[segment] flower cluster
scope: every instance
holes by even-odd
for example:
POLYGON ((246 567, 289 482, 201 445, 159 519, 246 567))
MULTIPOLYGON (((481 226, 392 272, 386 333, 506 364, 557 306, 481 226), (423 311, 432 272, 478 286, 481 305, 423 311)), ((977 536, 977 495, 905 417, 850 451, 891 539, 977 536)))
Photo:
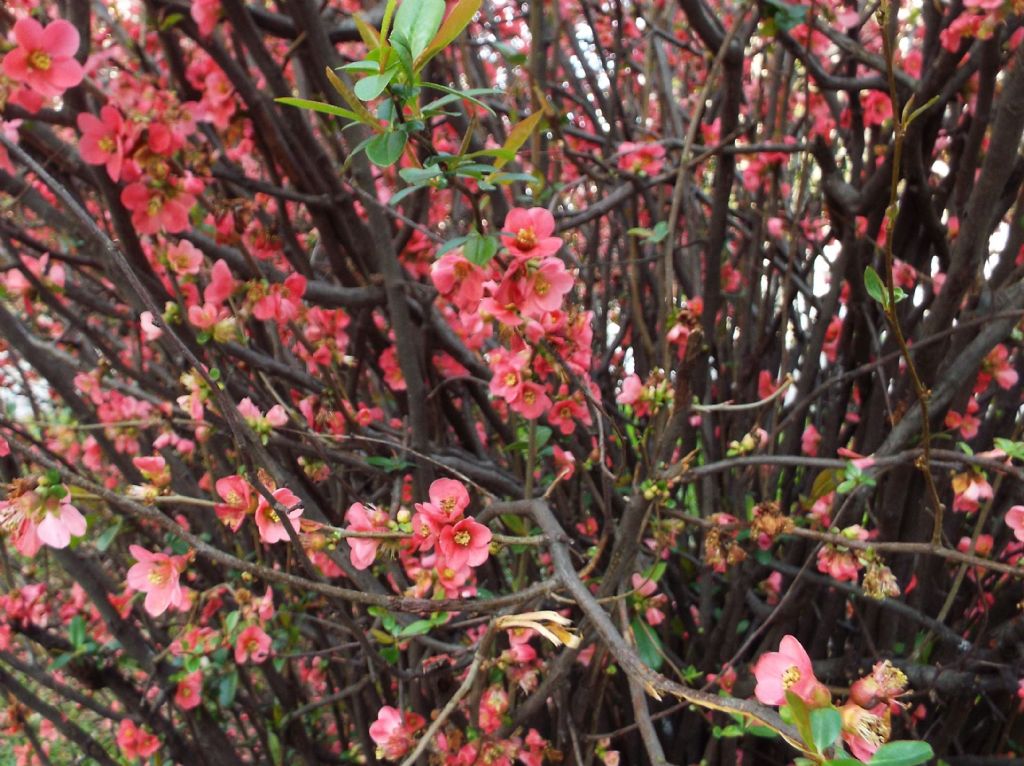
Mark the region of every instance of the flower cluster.
POLYGON ((85 518, 70 502, 70 492, 56 473, 49 473, 34 479, 18 479, 8 487, 7 499, 0 501, 0 530, 7 532, 15 546, 23 556, 34 557, 43 544, 58 549, 67 548, 72 538, 86 534, 87 524, 85 518))
POLYGON ((355 503, 346 512, 346 532, 358 534, 348 538, 351 564, 357 569, 365 569, 372 565, 382 545, 386 543, 387 533, 411 529, 411 534, 401 551, 408 568, 423 573, 432 568, 441 584, 447 588, 458 588, 470 578, 473 569, 483 564, 488 558, 492 533, 486 526, 464 515, 470 503, 469 493, 461 482, 450 479, 438 479, 428 489, 429 501, 415 504, 416 513, 409 517, 408 511, 400 511, 400 523, 393 523, 386 512, 371 506, 355 503), (414 553, 427 554, 416 560, 409 559, 414 553))
MULTIPOLYGON (((849 700, 839 708, 842 739, 856 758, 864 762, 870 761, 876 750, 891 737, 891 713, 903 710, 898 698, 906 693, 907 677, 887 659, 875 665, 871 673, 855 682, 851 688, 849 700)), ((764 704, 783 707, 788 704, 787 693, 795 695, 810 709, 832 707, 832 698, 828 688, 815 677, 812 663, 805 649, 795 637, 788 635, 781 640, 779 651, 764 653, 753 667, 756 680, 755 697, 764 704)))

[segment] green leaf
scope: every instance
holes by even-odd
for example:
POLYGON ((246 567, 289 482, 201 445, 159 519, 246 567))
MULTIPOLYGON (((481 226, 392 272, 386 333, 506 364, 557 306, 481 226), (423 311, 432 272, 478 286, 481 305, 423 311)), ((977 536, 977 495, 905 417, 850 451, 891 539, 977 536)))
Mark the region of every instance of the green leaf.
POLYGON ((122 526, 122 521, 119 517, 116 522, 104 531, 97 539, 95 545, 100 554, 106 552, 120 531, 122 526))
POLYGON ((436 257, 439 257, 452 250, 464 245, 469 238, 466 236, 461 236, 448 241, 436 252, 436 257))
POLYGON ((438 165, 434 165, 424 168, 404 168, 399 171, 399 176, 408 183, 420 185, 443 174, 443 170, 438 165))
POLYGON ((413 636, 427 634, 435 625, 429 620, 420 619, 415 621, 404 627, 398 634, 398 638, 405 638, 413 636))
POLYGON ((869 763, 870 766, 914 766, 925 763, 931 759, 934 755, 932 748, 928 743, 919 741, 894 741, 886 744, 878 749, 869 763))
POLYGON ((413 465, 404 459, 385 456, 371 456, 365 459, 366 463, 390 473, 401 471, 413 465))
POLYGON ((332 104, 299 98, 287 97, 282 97, 274 100, 278 103, 336 116, 340 116, 353 121, 362 121, 359 116, 352 111, 332 104))
POLYGON ((659 243, 665 239, 669 232, 668 222, 664 221, 659 221, 655 226, 652 234, 648 239, 653 243, 659 243))
POLYGON ((274 731, 267 731, 268 746, 271 762, 274 766, 278 766, 284 762, 283 757, 283 749, 279 738, 274 731))
POLYGON ((772 10, 765 14, 772 19, 777 27, 785 31, 789 31, 803 22, 807 11, 807 7, 794 5, 778 0, 765 0, 765 5, 772 10))
POLYGON ((380 66, 378 62, 368 59, 358 61, 343 65, 340 69, 344 71, 367 73, 380 73, 380 66))
POLYGON ((225 620, 225 628, 228 633, 233 633, 240 620, 241 614, 240 610, 234 610, 228 614, 225 620))
POLYGON ((65 667, 75 656, 72 652, 62 653, 56 660, 49 664, 48 669, 52 671, 65 667))
POLYGON ((636 643, 637 653, 644 662, 655 671, 659 670, 664 661, 661 650, 661 642, 657 635, 638 617, 634 617, 631 623, 632 632, 636 643))
POLYGON ((813 744, 819 753, 823 753, 827 749, 832 746, 841 733, 842 721, 839 711, 831 707, 812 710, 809 716, 813 744))
POLYGON ((395 206, 406 197, 418 191, 422 190, 425 186, 419 185, 408 186, 398 191, 388 200, 388 205, 395 206))
POLYGON ((871 298, 885 307, 888 305, 888 294, 885 285, 880 277, 873 267, 869 266, 865 269, 864 276, 864 280, 865 288, 871 298))
POLYGON ((86 633, 86 627, 84 618, 80 615, 76 615, 72 620, 69 626, 69 639, 73 647, 79 649, 85 643, 86 633))
POLYGON ((366 144, 366 153, 371 162, 381 167, 388 167, 396 163, 400 158, 407 142, 407 137, 404 133, 396 132, 388 132, 375 137, 366 144))
POLYGON ((473 230, 467 238, 464 246, 463 253, 467 260, 479 266, 484 266, 492 259, 497 252, 499 245, 497 238, 491 235, 485 236, 473 230))
POLYGON ((417 56, 414 68, 417 72, 432 58, 452 43, 471 21, 482 5, 482 0, 458 0, 444 20, 436 35, 423 52, 417 56))
POLYGON ((218 688, 218 702, 221 707, 227 707, 231 706, 236 696, 239 680, 238 671, 233 669, 230 673, 221 678, 218 688))
POLYGON ((495 115, 494 110, 485 103, 476 98, 477 95, 487 95, 501 93, 499 89, 485 88, 477 88, 460 91, 438 83, 422 82, 423 87, 443 92, 447 95, 424 106, 423 110, 437 107, 456 100, 466 100, 485 109, 490 115, 495 115))
POLYGON ((392 80, 397 70, 395 69, 388 69, 384 73, 367 75, 356 83, 353 89, 356 96, 363 101, 370 101, 376 99, 384 90, 392 80))
POLYGON ((786 691, 785 695, 787 703, 785 707, 788 711, 793 723, 797 729, 803 741, 809 745, 813 743, 810 720, 810 713, 803 699, 791 691, 786 691))
POLYGON ((413 59, 417 58, 425 51, 440 29, 445 13, 446 6, 444 0, 403 0, 399 6, 394 19, 394 27, 390 39, 397 37, 404 40, 413 59))
POLYGON ((184 18, 184 14, 180 13, 170 13, 161 21, 159 27, 160 31, 166 31, 170 29, 180 22, 184 18))

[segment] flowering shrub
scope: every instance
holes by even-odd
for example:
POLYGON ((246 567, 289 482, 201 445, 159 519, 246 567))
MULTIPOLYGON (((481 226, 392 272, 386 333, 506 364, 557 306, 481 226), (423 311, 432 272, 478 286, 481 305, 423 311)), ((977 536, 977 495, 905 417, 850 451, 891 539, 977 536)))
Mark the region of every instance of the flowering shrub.
POLYGON ((67 2, 9 1, 0 14, 0 566, 0 762, 22 764, 439 763, 779 763, 910 766, 932 759, 1020 759, 1024 658, 1019 645, 1024 541, 1022 406, 1024 49, 1020 1, 833 7, 793 3, 410 0, 67 2))

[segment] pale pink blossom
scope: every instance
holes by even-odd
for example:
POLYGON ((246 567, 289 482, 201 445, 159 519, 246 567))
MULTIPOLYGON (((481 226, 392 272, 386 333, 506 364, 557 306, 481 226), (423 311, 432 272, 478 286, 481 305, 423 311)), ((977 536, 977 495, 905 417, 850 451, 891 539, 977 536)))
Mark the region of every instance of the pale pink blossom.
POLYGON ((810 705, 817 707, 827 705, 830 699, 828 689, 816 679, 810 659, 800 642, 790 634, 782 638, 779 651, 766 653, 759 658, 754 668, 756 680, 755 695, 760 702, 769 705, 786 705, 786 692, 791 691, 810 705))
POLYGON ((127 585, 135 590, 146 593, 144 604, 146 611, 153 616, 158 616, 172 606, 178 609, 185 609, 188 605, 188 599, 180 583, 180 577, 187 563, 187 556, 172 556, 162 553, 153 553, 137 545, 130 545, 129 550, 137 562, 127 571, 127 585))

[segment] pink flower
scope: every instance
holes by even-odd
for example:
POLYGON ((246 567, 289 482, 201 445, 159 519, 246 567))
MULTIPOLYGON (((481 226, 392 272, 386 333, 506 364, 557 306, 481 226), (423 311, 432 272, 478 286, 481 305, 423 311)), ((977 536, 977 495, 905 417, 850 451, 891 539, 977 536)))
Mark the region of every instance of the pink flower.
POLYGON ((68 503, 61 503, 55 511, 48 511, 36 527, 36 534, 41 542, 54 549, 63 549, 69 545, 72 536, 81 536, 85 534, 87 529, 86 520, 76 508, 68 503))
POLYGON ((556 478, 563 481, 571 478, 575 471, 576 463, 575 456, 570 452, 564 450, 556 444, 552 446, 556 478))
POLYGON ((563 244, 561 238, 553 236, 555 225, 553 215, 544 208, 536 207, 531 209, 515 208, 509 211, 502 228, 501 242, 513 256, 528 258, 541 258, 556 254, 563 244))
POLYGON ((564 295, 570 291, 574 282, 573 278, 567 271, 562 261, 557 258, 545 258, 533 272, 527 283, 524 303, 521 307, 521 311, 535 316, 547 312, 559 309, 564 295))
POLYGON ((214 510, 218 518, 233 531, 237 531, 247 515, 255 512, 258 503, 251 486, 242 476, 232 475, 217 480, 215 484, 216 493, 226 502, 215 505, 214 510))
POLYGON ((199 274, 204 258, 203 253, 190 242, 186 240, 182 240, 168 246, 166 254, 168 265, 173 272, 179 276, 199 274))
POLYGON ((190 13, 197 26, 202 37, 208 37, 214 30, 222 15, 220 0, 193 0, 190 13))
POLYGON ((534 382, 526 382, 521 385, 520 394, 516 400, 510 403, 511 408, 526 419, 537 419, 551 407, 551 402, 545 391, 544 387, 534 382))
POLYGON ((428 490, 431 505, 448 521, 453 521, 461 517, 471 501, 464 483, 456 480, 443 478, 433 481, 428 490))
POLYGON ((468 566, 475 567, 484 563, 488 557, 492 533, 487 527, 471 519, 466 518, 453 525, 448 525, 443 528, 438 536, 438 549, 445 566, 454 570, 460 570, 468 566))
POLYGON ((635 591, 634 599, 636 608, 643 610, 647 623, 652 626, 656 626, 664 622, 665 616, 660 607, 664 606, 668 600, 666 595, 657 593, 657 582, 638 573, 634 573, 631 580, 632 586, 635 591))
POLYGON ((34 19, 26 17, 15 23, 13 33, 17 46, 6 55, 3 61, 3 71, 12 80, 25 84, 41 95, 47 97, 59 96, 67 89, 78 85, 84 77, 83 67, 73 58, 79 47, 80 39, 77 29, 67 20, 56 20, 44 27, 34 19))
POLYGON ((162 553, 152 553, 137 545, 131 545, 128 549, 137 562, 127 571, 127 585, 135 590, 146 593, 144 604, 146 611, 153 616, 158 616, 163 613, 171 606, 181 609, 188 607, 188 599, 180 584, 180 574, 184 571, 187 561, 187 556, 172 556, 162 553))
POLYGON ((269 635, 256 625, 250 625, 241 632, 236 641, 234 656, 236 663, 243 664, 250 660, 255 664, 259 664, 263 662, 269 657, 272 643, 269 635))
POLYGON ((623 142, 619 147, 620 156, 618 162, 619 169, 636 174, 644 174, 650 176, 657 175, 661 170, 664 163, 665 149, 662 145, 653 143, 645 143, 623 142))
POLYGON ((822 438, 820 433, 813 424, 808 424, 803 433, 801 439, 801 445, 803 454, 810 456, 817 456, 820 443, 822 438))
MULTIPOLYGON (((278 514, 265 498, 261 496, 255 514, 255 519, 262 542, 269 544, 288 540, 289 536, 278 514)), ((273 491, 272 495, 279 504, 286 508, 290 509, 287 514, 293 528, 297 531, 298 527, 298 519, 303 515, 303 508, 295 507, 300 501, 298 497, 287 488, 280 488, 273 491)))
POLYGON ((974 471, 956 474, 952 480, 952 487, 955 493, 953 505, 953 511, 958 512, 975 513, 979 508, 981 502, 993 499, 993 489, 984 474, 974 471))
POLYGON ((140 314, 140 329, 143 337, 148 343, 156 340, 162 336, 163 332, 162 328, 157 325, 153 313, 149 311, 145 311, 140 314))
POLYGON ((790 634, 781 639, 779 652, 764 653, 758 660, 754 668, 754 672, 757 682, 755 689, 755 696, 761 703, 769 705, 786 705, 786 692, 791 691, 800 697, 811 706, 820 707, 829 704, 830 696, 828 689, 815 678, 810 658, 798 640, 790 634))
POLYGON ((202 700, 202 686, 203 682, 202 673, 199 669, 189 674, 179 681, 176 691, 174 699, 175 704, 183 710, 189 710, 198 706, 202 700))
POLYGON ((148 758, 160 748, 160 743, 155 735, 137 726, 132 720, 125 718, 120 722, 116 736, 116 742, 125 758, 131 760, 139 758, 148 758))
POLYGON ((205 301, 219 306, 231 297, 238 284, 234 278, 226 261, 218 260, 213 265, 210 276, 210 282, 204 291, 203 296, 205 301))
POLYGON ((1005 517, 1006 524, 1012 529, 1017 540, 1024 542, 1024 505, 1015 505, 1008 510, 1005 517))
POLYGON ((424 717, 414 712, 403 712, 391 706, 384 706, 379 710, 377 719, 369 728, 369 734, 377 745, 377 757, 390 760, 398 760, 408 752, 412 745, 413 735, 426 724, 424 717))
POLYGON ((169 176, 162 181, 148 180, 134 182, 125 187, 121 193, 121 200, 125 207, 132 212, 132 225, 142 234, 154 234, 159 232, 176 233, 190 229, 189 212, 196 203, 195 192, 202 189, 201 182, 187 183, 169 176))
MULTIPOLYGON (((368 508, 359 502, 352 504, 346 512, 345 519, 348 524, 346 531, 369 532, 391 531, 388 525, 389 518, 387 513, 372 506, 368 508)), ((354 568, 358 570, 365 570, 372 565, 376 557, 377 551, 383 540, 378 538, 359 538, 351 537, 347 539, 350 549, 350 559, 354 568)))
POLYGON ((484 284, 484 271, 464 257, 461 252, 452 252, 444 253, 431 267, 431 279, 438 292, 464 311, 474 312, 478 306, 483 296, 484 284))
POLYGON ((967 402, 964 415, 952 410, 947 412, 944 422, 948 428, 959 430, 961 436, 965 439, 973 439, 978 433, 980 426, 980 419, 975 415, 979 410, 979 406, 976 400, 972 396, 967 402))
POLYGON ((124 129, 124 119, 120 112, 112 105, 104 105, 101 109, 99 118, 90 113, 82 112, 77 117, 77 125, 82 134, 79 144, 79 153, 85 162, 95 165, 105 164, 109 177, 116 183, 120 178, 124 155, 123 133, 124 129))
POLYGON ((35 489, 10 493, 7 500, 0 501, 0 513, 5 519, 4 526, 12 531, 11 538, 19 552, 28 557, 34 556, 43 544, 59 550, 65 548, 70 544, 72 536, 83 536, 87 530, 86 520, 76 508, 67 501, 69 493, 62 484, 41 480, 35 489))
POLYGON ((994 377, 998 386, 1007 391, 1018 383, 1018 374, 1009 361, 1009 352, 1005 345, 999 343, 988 354, 982 364, 975 386, 975 393, 979 393, 985 390, 990 382, 994 377))

